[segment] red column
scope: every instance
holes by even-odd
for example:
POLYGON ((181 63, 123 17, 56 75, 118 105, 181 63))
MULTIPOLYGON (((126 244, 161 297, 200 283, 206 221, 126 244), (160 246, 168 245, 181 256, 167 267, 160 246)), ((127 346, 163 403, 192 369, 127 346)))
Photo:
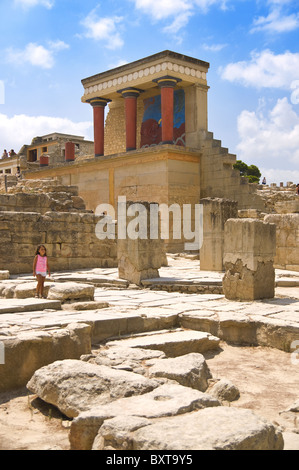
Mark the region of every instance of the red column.
POLYGON ((162 129, 162 144, 173 144, 174 137, 173 136, 174 107, 174 89, 178 81, 182 81, 179 79, 174 77, 166 76, 154 80, 159 86, 161 90, 161 107, 162 129))
POLYGON ((165 87, 161 86, 161 106, 162 128, 162 143, 168 143, 173 144, 173 131, 174 105, 173 101, 174 93, 174 87, 165 87))
POLYGON ((101 98, 92 98, 94 99, 87 100, 93 108, 94 132, 94 147, 95 157, 98 157, 104 155, 104 128, 105 124, 104 111, 105 107, 110 100, 105 99, 101 98))
POLYGON ((75 159, 75 144, 72 142, 66 142, 65 145, 65 158, 66 162, 74 161, 75 159))
POLYGON ((131 87, 124 89, 119 91, 125 99, 125 109, 126 131, 126 151, 135 150, 137 146, 136 139, 137 117, 137 99, 142 90, 131 87))
POLYGON ((47 155, 41 155, 40 158, 40 167, 48 166, 49 164, 49 156, 47 155))

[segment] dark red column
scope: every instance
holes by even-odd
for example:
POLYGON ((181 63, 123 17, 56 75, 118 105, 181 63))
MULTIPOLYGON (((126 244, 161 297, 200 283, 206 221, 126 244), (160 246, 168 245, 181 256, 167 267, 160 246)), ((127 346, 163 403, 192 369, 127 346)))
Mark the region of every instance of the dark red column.
POLYGON ((110 100, 105 99, 101 98, 92 98, 94 99, 87 100, 93 108, 94 132, 94 147, 95 157, 98 157, 104 155, 104 130, 105 122, 104 113, 105 107, 110 100))
POLYGON ((125 109, 126 131, 126 151, 135 150, 137 146, 136 139, 137 117, 137 99, 140 94, 143 91, 135 88, 130 87, 119 91, 125 99, 125 109))
POLYGON ((154 80, 159 86, 161 90, 161 107, 162 129, 162 144, 173 144, 174 137, 173 134, 174 112, 174 89, 178 81, 182 81, 179 79, 174 77, 166 76, 154 80))
POLYGON ((49 156, 47 155, 41 155, 40 158, 40 167, 44 167, 49 165, 49 156))
POLYGON ((70 162, 75 160, 75 144, 72 142, 66 142, 65 145, 65 160, 66 162, 70 162))

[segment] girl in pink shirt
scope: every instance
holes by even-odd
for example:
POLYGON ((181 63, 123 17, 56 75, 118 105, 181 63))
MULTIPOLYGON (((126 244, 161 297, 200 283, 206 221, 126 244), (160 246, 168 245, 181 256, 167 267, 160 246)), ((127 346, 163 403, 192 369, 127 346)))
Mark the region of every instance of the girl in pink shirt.
POLYGON ((37 281, 36 293, 35 297, 40 298, 47 298, 43 295, 44 283, 45 279, 48 271, 49 276, 51 275, 45 246, 40 244, 37 248, 34 260, 33 267, 33 272, 34 278, 36 275, 37 281))

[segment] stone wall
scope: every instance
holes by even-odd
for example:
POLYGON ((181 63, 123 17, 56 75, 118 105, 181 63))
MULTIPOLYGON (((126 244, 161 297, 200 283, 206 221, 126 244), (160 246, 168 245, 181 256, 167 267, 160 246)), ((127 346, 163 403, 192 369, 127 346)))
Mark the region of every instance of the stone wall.
POLYGON ((43 214, 26 212, 14 212, 0 212, 0 270, 8 269, 11 274, 28 273, 32 272, 33 261, 36 249, 39 244, 45 244, 49 258, 50 267, 52 272, 64 270, 71 270, 104 267, 117 267, 117 245, 115 240, 100 240, 96 237, 95 229, 100 217, 90 213, 47 212, 43 214))
MULTIPOLYGON (((126 150, 126 140, 124 136, 126 132, 125 113, 125 105, 124 98, 120 100, 116 100, 110 103, 105 125, 104 151, 105 155, 111 155, 127 151, 126 150)), ((136 141, 137 149, 140 148, 141 132, 141 127, 144 110, 143 99, 144 98, 140 97, 137 100, 137 114, 136 137, 136 141)))
POLYGON ((71 212, 85 212, 86 208, 84 200, 78 194, 78 188, 75 186, 70 186, 59 184, 57 180, 52 180, 48 179, 42 180, 20 180, 19 182, 15 176, 15 179, 10 179, 8 187, 0 186, 0 211, 31 212, 38 212, 42 214, 48 211, 71 212))
POLYGON ((265 222, 276 224, 276 254, 274 260, 274 264, 275 268, 299 271, 299 213, 295 213, 291 214, 269 214, 264 217, 265 222))

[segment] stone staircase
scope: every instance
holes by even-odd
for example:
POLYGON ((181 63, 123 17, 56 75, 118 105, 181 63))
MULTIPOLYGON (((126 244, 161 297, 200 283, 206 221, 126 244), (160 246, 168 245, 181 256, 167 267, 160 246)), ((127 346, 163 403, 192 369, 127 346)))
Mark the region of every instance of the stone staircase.
POLYGON ((201 162, 201 178, 200 185, 202 198, 213 197, 223 198, 238 201, 238 209, 255 209, 266 212, 265 200, 257 193, 258 184, 249 183, 247 178, 241 176, 238 170, 233 169, 233 165, 236 161, 236 155, 229 153, 228 148, 222 146, 221 140, 215 139, 213 132, 203 131, 199 132, 199 146, 202 153, 201 162))

